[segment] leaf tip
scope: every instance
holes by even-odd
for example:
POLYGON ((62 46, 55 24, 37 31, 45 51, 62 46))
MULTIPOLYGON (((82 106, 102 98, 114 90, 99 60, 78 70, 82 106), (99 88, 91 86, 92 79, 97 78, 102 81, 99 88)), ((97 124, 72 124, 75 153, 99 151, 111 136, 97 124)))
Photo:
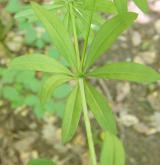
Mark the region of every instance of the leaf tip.
POLYGON ((63 133, 63 129, 62 131, 62 144, 65 145, 67 144, 70 139, 66 137, 63 133))
POLYGON ((30 3, 33 10, 36 8, 34 7, 39 7, 39 4, 33 1, 30 2, 30 3))

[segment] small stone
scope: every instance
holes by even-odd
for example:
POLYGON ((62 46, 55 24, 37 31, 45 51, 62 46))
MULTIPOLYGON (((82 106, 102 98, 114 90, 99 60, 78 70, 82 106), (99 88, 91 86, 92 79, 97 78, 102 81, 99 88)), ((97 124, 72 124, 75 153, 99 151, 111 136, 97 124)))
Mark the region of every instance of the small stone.
POLYGON ((134 62, 137 63, 141 64, 145 64, 143 60, 140 56, 137 56, 134 58, 134 62))
POLYGON ((160 112, 155 112, 151 118, 151 122, 152 126, 154 126, 156 128, 157 132, 160 132, 160 112))
POLYGON ((158 111, 159 111, 160 103, 160 96, 158 92, 156 91, 148 95, 147 99, 150 104, 153 108, 154 109, 158 111))
POLYGON ((154 51, 149 51, 151 52, 146 51, 146 52, 139 53, 134 59, 134 62, 142 64, 153 64, 155 62, 156 58, 156 52, 154 51))
POLYGON ((57 120, 58 119, 54 116, 47 115, 44 117, 44 121, 49 124, 54 124, 57 120))
POLYGON ((31 135, 27 137, 22 139, 23 140, 20 140, 14 143, 14 148, 21 153, 22 152, 24 152, 28 150, 29 148, 30 150, 31 145, 35 142, 38 136, 37 133, 31 132, 33 133, 28 132, 30 133, 27 133, 31 135))
POLYGON ((82 163, 83 165, 87 165, 91 164, 91 161, 90 161, 88 152, 86 152, 82 154, 82 163))
POLYGON ((124 126, 129 127, 130 127, 139 123, 139 121, 137 117, 129 114, 125 113, 122 112, 120 115, 120 117, 119 122, 123 124, 124 126))
POLYGON ((37 128, 37 124, 35 123, 31 123, 29 126, 30 129, 35 130, 37 128))
POLYGON ((156 32, 159 34, 160 34, 160 20, 156 21, 154 25, 155 27, 156 32))
POLYGON ((127 38, 123 36, 120 36, 119 39, 120 41, 125 42, 127 41, 127 38))
POLYGON ((117 90, 117 94, 116 101, 121 102, 129 95, 130 89, 130 85, 127 81, 126 83, 118 83, 116 87, 117 90))
POLYGON ((32 158, 37 159, 38 159, 38 157, 39 155, 37 150, 34 150, 31 152, 32 158))
POLYGON ((19 34, 13 34, 11 33, 6 40, 6 44, 11 51, 16 52, 20 51, 21 47, 22 49, 23 44, 23 40, 24 40, 22 36, 19 34))
POLYGON ((29 161, 30 157, 30 153, 28 152, 20 152, 20 159, 25 163, 27 163, 29 161))
POLYGON ((151 3, 150 7, 152 11, 159 13, 160 13, 160 0, 155 0, 155 2, 153 3, 151 3))
POLYGON ((61 142, 62 134, 62 129, 60 128, 59 127, 56 131, 55 141, 57 142, 61 142))
POLYGON ((55 135, 56 130, 54 126, 50 123, 46 123, 48 124, 45 124, 42 130, 42 135, 45 140, 50 144, 53 144, 56 134, 55 135))
POLYGON ((82 134, 78 134, 73 140, 73 144, 76 146, 85 146, 85 140, 83 135, 82 134))
POLYGON ((128 47, 128 45, 127 44, 123 42, 124 43, 121 43, 120 47, 124 49, 127 49, 128 47))
POLYGON ((148 136, 151 135, 155 134, 157 132, 155 128, 149 128, 146 124, 142 123, 137 123, 139 124, 134 125, 134 128, 137 132, 148 136))
POLYGON ((118 114, 123 111, 124 111, 124 104, 122 102, 118 102, 118 104, 116 101, 116 103, 112 105, 113 112, 118 113, 118 114))
POLYGON ((134 33, 133 31, 132 38, 132 42, 134 46, 138 46, 142 43, 142 39, 140 33, 136 31, 134 33))
POLYGON ((42 38, 42 36, 45 32, 45 29, 41 27, 37 27, 36 29, 37 33, 37 37, 40 38, 42 38))
POLYGON ((158 35, 157 33, 155 36, 154 34, 153 41, 157 42, 158 40, 159 42, 160 37, 159 33, 158 35))

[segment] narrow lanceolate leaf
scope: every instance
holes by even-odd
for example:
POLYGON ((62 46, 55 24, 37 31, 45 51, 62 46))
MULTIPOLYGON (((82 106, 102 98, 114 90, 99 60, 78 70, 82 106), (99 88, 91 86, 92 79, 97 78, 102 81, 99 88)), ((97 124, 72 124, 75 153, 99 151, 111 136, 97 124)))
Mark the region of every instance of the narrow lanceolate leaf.
POLYGON ((94 12, 96 1, 97 0, 84 0, 84 4, 83 5, 86 10, 87 8, 86 12, 88 9, 88 12, 86 14, 87 21, 88 23, 87 32, 87 36, 88 36, 90 31, 90 27, 91 25, 94 12))
POLYGON ((123 15, 118 15, 112 18, 105 23, 104 24, 97 33, 91 45, 87 54, 86 64, 86 68, 90 67, 94 62, 96 60, 108 49, 110 48, 113 43, 123 31, 127 29, 133 22, 136 19, 137 15, 137 14, 129 12, 123 15))
MULTIPOLYGON (((16 14, 15 17, 17 19, 23 18, 24 19, 30 19, 30 17, 35 17, 34 11, 33 11, 31 7, 28 7, 28 8, 21 11, 16 14)), ((53 4, 51 5, 45 5, 43 6, 46 10, 55 11, 55 10, 60 8, 63 6, 61 5, 53 4)))
POLYGON ((76 59, 75 52, 73 45, 71 41, 68 33, 64 26, 64 24, 59 20, 57 16, 52 13, 39 5, 33 2, 32 3, 32 7, 35 13, 40 20, 44 25, 50 36, 53 42, 53 43, 57 49, 60 53, 60 54, 64 56, 64 57, 69 63, 72 67, 74 67, 76 63, 76 59))
POLYGON ((114 143, 114 139, 112 135, 113 134, 111 134, 108 132, 106 132, 104 137, 103 146, 102 144, 102 149, 100 157, 100 165, 104 165, 108 164, 111 165, 115 165, 113 164, 114 158, 114 150, 115 152, 114 143))
POLYGON ((142 11, 147 12, 148 10, 148 4, 147 0, 133 0, 135 3, 142 11))
POLYGON ((125 151, 123 145, 123 144, 117 137, 113 137, 115 138, 115 152, 116 150, 115 155, 115 163, 114 161, 115 165, 125 165, 125 151))
POLYGON ((160 80, 160 74, 155 71, 151 68, 144 65, 130 62, 118 62, 120 63, 115 63, 107 64, 102 67, 96 69, 88 75, 93 76, 95 77, 111 79, 118 80, 126 80, 141 83, 150 83, 154 82, 158 80, 160 80))
POLYGON ((111 134, 108 132, 104 134, 106 135, 105 136, 102 148, 101 156, 100 161, 100 165, 125 165, 125 154, 122 142, 115 136, 111 134))
POLYGON ((85 83, 85 88, 87 103, 88 104, 90 109, 94 115, 97 121, 102 128, 106 131, 108 131, 114 134, 116 134, 116 123, 114 115, 112 111, 107 102, 107 101, 103 95, 94 88, 96 87, 94 87, 89 84, 85 83))
POLYGON ((111 0, 105 1, 107 0, 96 0, 95 10, 97 11, 111 13, 115 13, 113 14, 117 13, 116 8, 114 4, 111 0))
POLYGON ((92 7, 94 6, 89 5, 89 2, 87 6, 85 6, 85 9, 90 10, 94 10, 100 12, 115 13, 113 14, 117 13, 116 7, 115 6, 113 2, 109 0, 108 1, 104 0, 96 0, 94 8, 92 7))
POLYGON ((57 165, 51 161, 52 160, 40 159, 37 159, 29 161, 27 165, 57 165))
POLYGON ((40 93, 40 99, 42 103, 46 103, 46 102, 49 98, 55 89, 58 87, 71 79, 70 77, 63 75, 55 75, 53 76, 52 76, 45 81, 42 86, 40 93))
POLYGON ((10 69, 24 70, 39 71, 47 72, 52 73, 71 74, 70 73, 70 71, 60 63, 54 59, 50 57, 40 54, 34 54, 30 55, 26 55, 15 58, 12 60, 9 66, 10 69))
POLYGON ((67 143, 70 139, 71 140, 76 131, 80 118, 82 109, 81 99, 80 97, 80 93, 78 85, 77 85, 73 91, 71 93, 67 101, 67 105, 66 106, 63 120, 62 131, 62 139, 63 143, 67 143))
POLYGON ((84 7, 88 8, 89 7, 92 9, 94 9, 96 1, 97 0, 84 0, 84 7))
POLYGON ((117 9, 117 11, 121 14, 122 13, 126 13, 128 10, 128 0, 113 0, 117 9))

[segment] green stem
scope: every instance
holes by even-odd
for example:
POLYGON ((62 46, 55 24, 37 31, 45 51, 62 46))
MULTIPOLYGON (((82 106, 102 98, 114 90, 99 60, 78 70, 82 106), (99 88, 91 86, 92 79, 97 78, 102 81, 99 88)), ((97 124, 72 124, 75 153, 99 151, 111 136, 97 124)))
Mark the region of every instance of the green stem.
MULTIPOLYGON (((83 65, 84 67, 86 53, 88 44, 90 32, 91 31, 91 27, 93 15, 93 11, 91 11, 89 21, 89 26, 87 32, 87 33, 84 44, 83 49, 82 55, 81 66, 82 70, 83 69, 83 65)), ((95 7, 95 1, 93 2, 94 4, 95 7)))
POLYGON ((79 71, 80 69, 80 58, 79 47, 77 33, 76 27, 76 23, 73 9, 73 4, 71 3, 69 3, 70 14, 72 23, 73 32, 74 38, 75 50, 77 59, 78 69, 79 71))
POLYGON ((83 112, 84 116, 84 120, 86 128, 87 137, 89 148, 91 158, 92 162, 92 165, 96 165, 97 163, 96 161, 96 157, 94 145, 92 133, 91 129, 91 125, 89 120, 87 107, 86 100, 85 92, 84 88, 84 84, 83 79, 79 79, 79 83, 80 89, 82 100, 83 112))

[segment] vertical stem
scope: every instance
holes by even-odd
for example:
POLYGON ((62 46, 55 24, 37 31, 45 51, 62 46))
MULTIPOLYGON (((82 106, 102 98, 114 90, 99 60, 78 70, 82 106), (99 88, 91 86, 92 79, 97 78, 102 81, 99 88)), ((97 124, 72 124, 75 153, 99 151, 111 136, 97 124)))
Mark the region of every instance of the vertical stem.
POLYGON ((73 4, 71 3, 69 3, 70 14, 71 18, 73 31, 74 39, 75 49, 77 60, 78 65, 78 69, 80 69, 80 58, 79 47, 77 35, 76 25, 74 13, 73 8, 73 4))
POLYGON ((79 79, 80 93, 81 91, 82 103, 83 108, 84 120, 86 129, 87 137, 89 148, 91 158, 92 162, 92 165, 96 165, 97 164, 96 161, 96 157, 94 145, 92 133, 91 128, 90 122, 89 120, 87 107, 85 93, 84 88, 84 84, 83 79, 79 79))
MULTIPOLYGON (((87 48, 89 37, 91 26, 91 22, 90 25, 88 26, 90 26, 87 32, 87 35, 85 40, 82 54, 81 67, 83 68, 85 60, 85 56, 87 48)), ((90 20, 92 20, 91 18, 90 20)))
MULTIPOLYGON (((89 21, 89 26, 87 32, 87 33, 84 44, 83 49, 82 55, 81 66, 82 70, 84 65, 86 52, 88 43, 90 31, 91 31, 91 26, 93 15, 93 13, 95 12, 91 11, 89 21)), ((94 5, 92 6, 96 7, 95 6, 95 0, 92 0, 94 1, 92 2, 94 5)))

